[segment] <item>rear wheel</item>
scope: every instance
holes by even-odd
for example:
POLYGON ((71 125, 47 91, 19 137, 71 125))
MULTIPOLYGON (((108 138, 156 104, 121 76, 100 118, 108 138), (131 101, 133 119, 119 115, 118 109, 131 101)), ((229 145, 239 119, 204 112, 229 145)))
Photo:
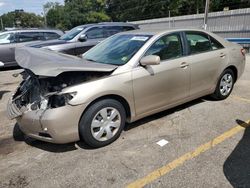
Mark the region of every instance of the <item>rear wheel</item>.
POLYGON ((111 99, 105 99, 95 103, 89 107, 82 117, 80 121, 79 130, 81 139, 82 139, 89 145, 96 148, 98 147, 102 147, 111 143, 116 140, 119 136, 125 125, 126 114, 124 108, 121 103, 115 100, 111 99))
POLYGON ((219 100, 221 100, 227 98, 231 93, 232 92, 235 80, 235 76, 233 71, 231 69, 228 69, 224 70, 220 77, 220 79, 218 81, 217 86, 215 91, 212 95, 213 98, 219 100))

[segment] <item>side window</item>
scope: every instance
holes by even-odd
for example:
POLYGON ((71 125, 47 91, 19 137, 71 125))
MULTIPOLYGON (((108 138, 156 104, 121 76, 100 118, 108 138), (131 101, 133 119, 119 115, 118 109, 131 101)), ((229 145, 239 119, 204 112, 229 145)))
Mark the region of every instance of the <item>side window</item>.
POLYGON ((17 34, 17 38, 18 42, 26 42, 39 40, 43 40, 43 38, 44 38, 42 33, 38 32, 21 32, 17 34))
POLYGON ((15 34, 13 33, 3 33, 5 34, 1 34, 0 37, 0 44, 8 44, 16 42, 15 41, 15 34))
POLYGON ((123 26, 123 31, 127 31, 134 30, 136 29, 133 27, 127 26, 123 26))
POLYGON ((86 34, 89 39, 104 38, 104 35, 103 28, 94 27, 96 28, 92 28, 87 31, 86 34))
POLYGON ((181 40, 179 34, 171 34, 162 37, 155 42, 148 50, 145 54, 144 56, 151 55, 158 55, 162 61, 163 60, 177 58, 182 56, 182 49, 181 40))
POLYGON ((57 33, 49 32, 45 32, 44 35, 44 40, 49 40, 56 39, 60 37, 57 33))
POLYGON ((104 27, 104 33, 105 37, 108 37, 113 35, 122 31, 122 27, 118 26, 106 26, 108 27, 104 27))
POLYGON ((211 45, 213 50, 221 49, 225 47, 224 46, 212 37, 210 36, 211 45))
POLYGON ((205 52, 213 50, 212 49, 210 41, 208 37, 208 35, 202 33, 190 32, 186 32, 186 36, 187 38, 190 51, 190 54, 195 54, 205 52))

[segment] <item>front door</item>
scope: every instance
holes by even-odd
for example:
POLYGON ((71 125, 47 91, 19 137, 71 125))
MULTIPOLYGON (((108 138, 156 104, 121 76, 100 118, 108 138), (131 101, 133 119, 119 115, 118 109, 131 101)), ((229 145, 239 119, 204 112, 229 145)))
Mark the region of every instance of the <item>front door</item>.
POLYGON ((96 45, 100 42, 105 39, 104 32, 104 31, 103 27, 93 27, 86 31, 87 41, 81 42, 82 41, 77 41, 76 43, 75 52, 76 54, 74 55, 80 55, 84 53, 96 45))
POLYGON ((175 103, 179 100, 185 99, 188 95, 189 90, 190 74, 190 70, 188 65, 186 62, 186 57, 183 56, 183 47, 179 33, 166 35, 158 39, 147 51, 144 56, 151 55, 157 55, 161 57, 161 61, 159 65, 154 65, 145 67, 139 66, 132 71, 134 96, 135 100, 136 114, 140 115, 154 111, 163 108, 168 105, 175 103))

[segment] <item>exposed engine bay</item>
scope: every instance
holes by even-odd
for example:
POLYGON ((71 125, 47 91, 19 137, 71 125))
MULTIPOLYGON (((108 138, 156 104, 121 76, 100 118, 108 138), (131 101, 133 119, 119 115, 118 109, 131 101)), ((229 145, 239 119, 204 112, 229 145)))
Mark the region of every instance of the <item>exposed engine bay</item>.
POLYGON ((51 77, 37 76, 31 71, 27 69, 19 74, 23 75, 22 76, 23 80, 15 93, 12 98, 12 102, 14 102, 18 109, 19 109, 23 112, 28 111, 38 110, 40 109, 45 110, 51 108, 55 108, 60 107, 66 105, 68 101, 72 99, 76 93, 59 94, 64 88, 100 78, 110 74, 110 72, 65 72, 55 77, 51 77))

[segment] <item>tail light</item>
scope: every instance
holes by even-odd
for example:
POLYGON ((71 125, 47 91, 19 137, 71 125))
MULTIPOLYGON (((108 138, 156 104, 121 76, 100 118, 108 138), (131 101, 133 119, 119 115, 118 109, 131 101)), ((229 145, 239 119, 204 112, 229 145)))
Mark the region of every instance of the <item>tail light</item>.
POLYGON ((243 47, 241 50, 241 54, 245 57, 246 53, 246 51, 243 47))

